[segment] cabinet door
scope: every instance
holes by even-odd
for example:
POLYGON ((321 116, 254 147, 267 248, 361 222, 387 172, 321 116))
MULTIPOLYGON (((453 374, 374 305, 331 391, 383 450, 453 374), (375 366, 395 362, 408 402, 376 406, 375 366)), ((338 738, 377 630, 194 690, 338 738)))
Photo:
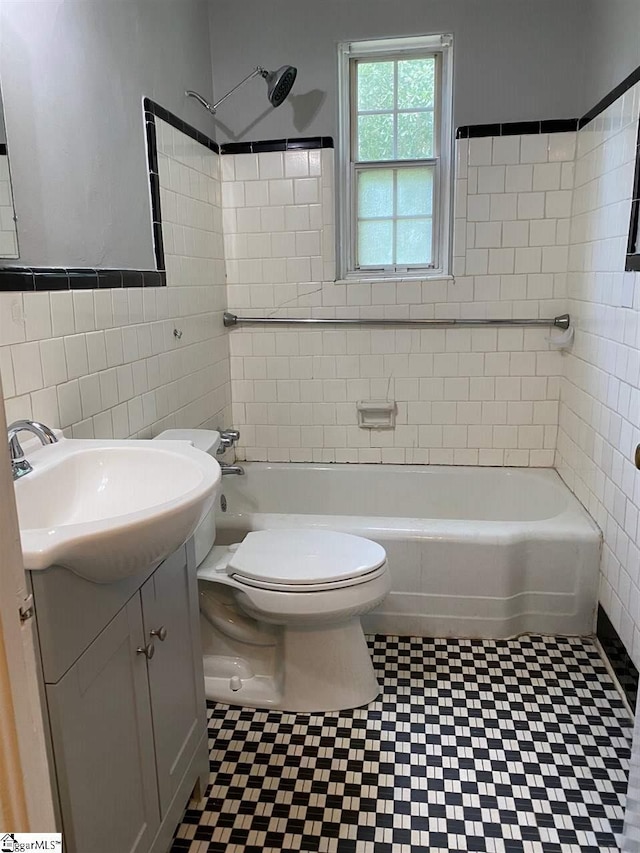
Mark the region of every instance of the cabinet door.
POLYGON ((139 598, 137 594, 108 625, 57 684, 46 686, 52 730, 52 738, 60 797, 66 850, 75 853, 141 853, 150 847, 160 823, 155 771, 151 713, 148 689, 146 658, 136 650, 145 643, 139 598))
POLYGON ((156 653, 148 663, 149 682, 153 720, 161 814, 164 816, 183 777, 206 728, 206 712, 202 655, 200 639, 199 612, 196 571, 192 551, 187 561, 188 546, 181 549, 163 563, 141 589, 146 642, 153 641, 156 653), (165 639, 161 641, 157 635, 163 628, 166 633, 165 639))

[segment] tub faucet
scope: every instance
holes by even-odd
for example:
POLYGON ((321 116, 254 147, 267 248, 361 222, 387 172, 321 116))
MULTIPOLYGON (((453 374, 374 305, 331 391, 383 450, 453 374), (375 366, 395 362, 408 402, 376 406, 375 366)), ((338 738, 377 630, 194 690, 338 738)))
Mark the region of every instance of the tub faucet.
POLYGON ((239 465, 235 464, 228 464, 221 461, 220 466, 222 475, 229 475, 233 474, 238 475, 244 475, 245 471, 243 467, 239 465))
POLYGON ((13 478, 15 480, 27 474, 32 471, 32 467, 26 459, 22 448, 16 435, 22 431, 27 431, 32 433, 38 437, 43 445, 56 443, 58 439, 49 427, 41 423, 33 421, 21 419, 10 424, 8 428, 8 438, 13 478))
POLYGON ((220 444, 217 451, 216 451, 218 455, 223 455, 227 449, 233 447, 240 437, 240 432, 236 430, 232 429, 225 430, 219 429, 220 439, 220 444))

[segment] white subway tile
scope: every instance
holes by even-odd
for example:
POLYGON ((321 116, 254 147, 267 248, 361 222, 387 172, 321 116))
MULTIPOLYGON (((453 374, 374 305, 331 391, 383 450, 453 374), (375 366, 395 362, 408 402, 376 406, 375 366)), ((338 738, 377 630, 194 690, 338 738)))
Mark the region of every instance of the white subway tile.
POLYGON ((529 164, 520 164, 522 165, 507 166, 506 171, 505 187, 507 193, 530 192, 533 187, 533 166, 529 164))
POLYGON ((560 163, 544 163, 534 165, 533 176, 533 191, 559 190, 561 181, 561 167, 560 163))
POLYGON ((75 321, 75 331, 80 332, 90 331, 95 329, 95 312, 93 295, 94 291, 73 291, 73 306, 75 321))
POLYGON ((309 162, 308 151, 304 150, 292 150, 284 152, 284 166, 286 178, 303 178, 309 175, 309 162))
POLYGON ((549 161, 573 161, 575 156, 576 146, 576 132, 567 132, 565 133, 553 133, 549 135, 549 161))
POLYGON ((504 193, 502 194, 492 194, 490 198, 490 219, 503 221, 514 220, 517 218, 517 196, 513 193, 504 193))
POLYGON ((245 183, 245 205, 248 207, 260 207, 269 204, 270 196, 270 181, 256 180, 245 183))
POLYGON ((469 139, 468 146, 468 161, 470 166, 489 166, 492 162, 492 145, 493 141, 491 137, 485 137, 483 138, 477 138, 469 139))
POLYGON ((238 181, 252 181, 267 177, 266 175, 259 174, 259 157, 264 155, 259 155, 248 153, 242 154, 234 155, 235 164, 235 175, 233 180, 238 181))
POLYGON ((31 406, 32 416, 36 421, 41 422, 53 428, 60 426, 60 419, 57 392, 55 387, 48 387, 31 393, 31 406))
POLYGON ((313 204, 318 203, 320 199, 319 190, 319 183, 317 178, 304 178, 294 180, 294 198, 295 204, 313 204))
POLYGON ((482 166, 478 168, 478 193, 505 193, 505 170, 504 166, 495 165, 493 166, 482 166))
MULTIPOLYGON (((283 179, 279 180, 271 180, 268 182, 269 186, 269 205, 286 205, 293 204, 294 199, 293 190, 293 181, 290 179, 283 179)), ((287 153, 296 153, 294 152, 284 152, 287 153)))
POLYGON ((533 134, 529 135, 523 135, 521 139, 520 162, 529 164, 538 163, 544 163, 548 161, 549 139, 549 134, 533 134))
POLYGON ((49 293, 23 293, 23 300, 25 323, 25 336, 28 341, 36 340, 40 340, 52 337, 52 326, 49 293))
POLYGON ((502 243, 502 222, 478 222, 475 229, 475 248, 501 247, 502 243))
MULTIPOLYGON (((51 308, 52 328, 53 336, 58 337, 75 333, 73 298, 71 291, 60 291, 49 293, 51 308)), ((3 333, 2 340, 6 339, 3 333)), ((0 309, 0 320, 2 313, 0 309)))
POLYGON ((15 395, 21 395, 42 388, 44 384, 40 356, 40 349, 37 342, 16 344, 11 347, 11 353, 15 390, 15 395))
POLYGON ((102 403, 100 389, 100 381, 98 376, 94 374, 93 375, 83 376, 78 380, 80 395, 82 415, 85 419, 100 412, 102 408, 102 403))
POLYGON ((78 379, 57 386, 58 407, 60 420, 59 424, 61 428, 66 428, 76 423, 81 420, 82 415, 78 379))
POLYGON ((492 198, 488 195, 478 195, 476 196, 470 196, 467 201, 467 217, 469 221, 489 221, 490 199, 492 198))
POLYGON ((572 192, 568 190, 559 190, 546 193, 546 204, 545 215, 550 218, 565 218, 571 215, 572 192))
POLYGON ((520 161, 520 137, 516 136, 502 136, 493 138, 493 163, 499 165, 518 164, 520 161))
POLYGON ((489 249, 489 259, 488 272, 491 274, 510 274, 514 272, 514 248, 494 249, 489 249))
MULTIPOLYGON (((537 192, 519 193, 517 199, 517 219, 535 219, 544 218, 545 214, 545 193, 537 192)), ((554 214, 547 213, 548 217, 554 214)))

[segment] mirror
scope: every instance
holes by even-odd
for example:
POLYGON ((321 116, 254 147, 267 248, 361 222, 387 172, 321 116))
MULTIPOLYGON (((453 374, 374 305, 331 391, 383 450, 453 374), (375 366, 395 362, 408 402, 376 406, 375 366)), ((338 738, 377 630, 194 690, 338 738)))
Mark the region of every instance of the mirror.
POLYGON ((0 90, 0 258, 10 258, 14 259, 19 257, 15 214, 10 176, 8 151, 1 92, 0 90))

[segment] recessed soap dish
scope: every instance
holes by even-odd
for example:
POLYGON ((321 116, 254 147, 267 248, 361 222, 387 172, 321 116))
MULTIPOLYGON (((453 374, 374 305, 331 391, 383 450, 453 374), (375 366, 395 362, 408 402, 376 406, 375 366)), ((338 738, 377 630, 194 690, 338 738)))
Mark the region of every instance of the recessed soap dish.
POLYGON ((360 428, 369 429, 393 429, 395 426, 396 412, 396 402, 385 400, 364 400, 357 402, 358 424, 360 428))

